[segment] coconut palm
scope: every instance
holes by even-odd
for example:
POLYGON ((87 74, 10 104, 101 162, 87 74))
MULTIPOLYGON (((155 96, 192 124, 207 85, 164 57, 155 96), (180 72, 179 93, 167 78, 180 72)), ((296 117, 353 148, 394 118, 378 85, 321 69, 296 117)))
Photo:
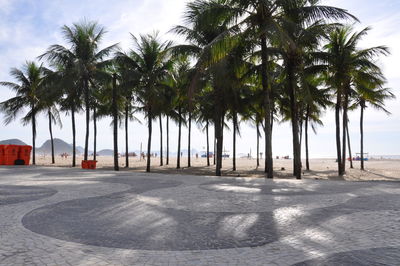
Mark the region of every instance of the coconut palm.
POLYGON ((175 53, 187 55, 194 59, 196 72, 193 76, 189 91, 189 114, 193 111, 190 108, 195 107, 192 102, 195 91, 198 91, 205 86, 205 80, 210 81, 211 87, 215 90, 213 102, 215 106, 214 123, 216 142, 216 176, 221 175, 222 161, 223 137, 223 127, 226 110, 226 106, 224 102, 224 87, 227 87, 223 82, 227 76, 225 67, 227 62, 221 62, 223 55, 223 49, 226 48, 225 44, 230 44, 223 41, 221 37, 226 35, 227 27, 226 23, 222 22, 221 18, 215 17, 212 22, 205 14, 207 2, 201 1, 195 1, 187 4, 187 8, 184 17, 186 26, 181 25, 174 28, 173 31, 186 39, 186 44, 174 47, 175 53))
MULTIPOLYGON (((164 93, 164 100, 169 102, 170 107, 166 107, 167 118, 170 117, 178 124, 178 136, 177 159, 177 169, 180 169, 181 165, 181 138, 182 126, 186 124, 184 117, 185 110, 188 103, 188 92, 190 84, 191 76, 193 71, 190 65, 188 57, 184 55, 179 55, 172 58, 173 65, 165 79, 162 84, 163 89, 164 93)), ((166 150, 169 150, 168 146, 166 150)))
POLYGON ((74 89, 82 91, 83 99, 85 104, 86 126, 84 160, 88 159, 89 126, 90 120, 90 109, 91 111, 90 98, 91 95, 90 88, 94 81, 94 77, 97 71, 101 70, 104 64, 104 59, 112 53, 116 49, 117 45, 115 44, 103 49, 99 49, 99 45, 105 33, 105 29, 94 22, 84 21, 80 23, 75 23, 70 27, 66 25, 62 27, 62 31, 64 38, 71 47, 67 48, 61 45, 51 45, 48 49, 40 58, 47 58, 52 64, 63 65, 67 64, 72 68, 75 75, 74 77, 77 82, 77 87, 74 89))
POLYGON ((60 110, 71 116, 72 134, 72 167, 76 167, 76 115, 82 111, 82 107, 81 92, 78 90, 76 90, 77 82, 74 78, 75 77, 73 69, 66 65, 62 66, 58 64, 58 68, 56 72, 58 77, 58 81, 57 83, 62 92, 63 96, 60 101, 60 110))
POLYGON ((116 70, 118 74, 119 78, 119 85, 121 88, 121 93, 125 99, 124 111, 125 127, 125 164, 126 168, 129 168, 129 121, 136 120, 134 121, 141 122, 133 115, 136 111, 135 102, 135 92, 140 82, 140 74, 137 70, 137 64, 133 55, 128 53, 120 52, 116 52, 114 59, 116 70))
POLYGON ((43 67, 43 84, 38 91, 38 96, 39 100, 38 109, 46 114, 49 124, 49 129, 51 145, 51 152, 52 164, 55 164, 55 153, 53 133, 53 124, 62 126, 58 104, 63 96, 63 90, 59 86, 59 80, 60 78, 59 73, 43 67))
POLYGON ((167 51, 171 46, 172 42, 160 42, 157 32, 151 35, 140 35, 139 39, 132 35, 133 40, 135 45, 135 49, 130 51, 130 56, 133 62, 136 62, 136 69, 140 76, 140 83, 137 89, 137 100, 142 105, 140 108, 145 114, 147 119, 148 127, 147 163, 146 171, 150 173, 151 159, 152 122, 161 112, 160 99, 160 89, 162 81, 163 81, 172 65, 169 55, 167 51))
POLYGON ((214 113, 214 109, 213 100, 214 98, 212 86, 208 85, 201 90, 196 97, 196 101, 197 105, 195 117, 196 117, 196 122, 201 131, 205 131, 206 135, 206 150, 207 166, 210 166, 210 146, 209 135, 210 127, 212 124, 214 113))
POLYGON ((356 77, 355 81, 356 93, 354 105, 360 107, 360 143, 361 165, 361 170, 364 170, 364 112, 368 105, 375 109, 383 111, 389 115, 390 113, 385 107, 385 101, 389 99, 394 99, 395 95, 391 91, 389 88, 382 87, 387 82, 380 71, 376 72, 373 71, 368 73, 361 73, 361 75, 356 77))
POLYGON ((323 58, 327 65, 328 72, 327 83, 334 91, 336 95, 335 117, 336 125, 336 143, 337 149, 338 171, 339 175, 345 174, 346 152, 346 134, 348 119, 348 111, 350 103, 350 92, 357 76, 359 81, 367 71, 380 72, 379 67, 371 60, 378 55, 388 55, 388 48, 384 46, 380 46, 363 49, 358 48, 358 44, 370 29, 368 27, 359 32, 352 33, 352 28, 348 26, 344 27, 339 27, 332 32, 329 37, 329 42, 325 47, 326 52, 323 54, 323 58), (340 141, 340 111, 343 110, 342 125, 342 145, 340 141))
POLYGON ((8 87, 16 93, 16 96, 6 101, 0 103, 0 111, 5 113, 5 119, 4 123, 7 124, 11 123, 17 116, 27 108, 28 108, 28 112, 23 116, 22 120, 23 126, 31 122, 32 130, 32 144, 33 148, 32 153, 32 162, 35 166, 36 162, 35 150, 36 148, 36 131, 37 123, 36 119, 39 111, 39 101, 38 92, 43 84, 43 67, 31 61, 27 61, 22 69, 12 68, 10 74, 16 81, 16 83, 12 82, 0 82, 1 87, 2 86, 8 87))
POLYGON ((309 171, 310 169, 309 154, 309 129, 310 125, 312 129, 316 135, 316 126, 321 126, 324 124, 321 120, 322 113, 326 110, 328 106, 332 105, 330 100, 331 96, 330 94, 330 90, 326 88, 321 88, 323 84, 323 78, 313 75, 304 75, 302 80, 301 101, 300 101, 303 106, 303 111, 300 115, 301 120, 304 121, 305 150, 306 156, 306 170, 309 171))
MULTIPOLYGON (((319 1, 289 0, 284 1, 278 0, 212 0, 210 1, 195 1, 198 7, 197 10, 201 10, 203 15, 204 20, 211 24, 217 18, 223 18, 228 21, 228 25, 234 25, 229 29, 232 31, 241 30, 242 39, 251 40, 247 43, 253 47, 260 47, 261 51, 261 75, 262 87, 264 92, 265 120, 266 125, 271 125, 272 121, 273 103, 271 87, 271 81, 268 75, 268 64, 270 55, 268 45, 271 45, 271 40, 275 38, 284 38, 288 35, 282 31, 281 22, 289 13, 294 16, 298 16, 308 22, 321 18, 338 19, 352 17, 346 11, 338 8, 316 5, 319 1)), ((265 147, 265 170, 268 178, 273 178, 272 143, 272 127, 266 126, 265 131, 266 146, 265 147)), ((295 122, 294 131, 298 128, 295 122)), ((297 142, 293 145, 298 147, 297 142)), ((295 167, 298 169, 298 162, 295 167)), ((297 148, 296 153, 298 154, 297 148)))

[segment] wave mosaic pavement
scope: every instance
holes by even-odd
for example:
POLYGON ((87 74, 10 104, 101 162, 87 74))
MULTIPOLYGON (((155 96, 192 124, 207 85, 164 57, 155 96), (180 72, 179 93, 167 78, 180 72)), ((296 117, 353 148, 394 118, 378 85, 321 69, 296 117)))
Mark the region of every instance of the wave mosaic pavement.
POLYGON ((0 168, 0 265, 395 265, 400 263, 400 182, 351 182, 304 180, 275 180, 147 174, 122 172, 118 173, 103 171, 83 171, 75 169, 35 168, 0 168))

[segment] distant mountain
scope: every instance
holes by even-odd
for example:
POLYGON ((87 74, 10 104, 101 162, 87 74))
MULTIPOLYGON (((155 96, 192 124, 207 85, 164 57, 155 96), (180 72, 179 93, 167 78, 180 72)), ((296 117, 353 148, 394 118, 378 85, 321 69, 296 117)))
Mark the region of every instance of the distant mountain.
POLYGON ((110 149, 106 149, 99 151, 96 153, 100 156, 112 156, 114 155, 114 151, 110 149))
MULTIPOLYGON (((76 149, 77 153, 83 154, 84 152, 84 148, 80 146, 77 146, 76 149)), ((71 146, 72 148, 72 144, 70 144, 71 146)))
MULTIPOLYGON (((54 139, 54 144, 55 154, 58 155, 65 153, 72 154, 72 145, 71 145, 60 139, 56 139, 58 138, 54 139)), ((46 140, 41 147, 36 149, 37 152, 39 153, 46 154, 50 154, 51 152, 51 140, 46 140)), ((80 154, 80 152, 77 148, 77 154, 80 154)))
POLYGON ((10 140, 6 140, 0 141, 0 145, 28 145, 22 141, 18 139, 8 139, 10 140))

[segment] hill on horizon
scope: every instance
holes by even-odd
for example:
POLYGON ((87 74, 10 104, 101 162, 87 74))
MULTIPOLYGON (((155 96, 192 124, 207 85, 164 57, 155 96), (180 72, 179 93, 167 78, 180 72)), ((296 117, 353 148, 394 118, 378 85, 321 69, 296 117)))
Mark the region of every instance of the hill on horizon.
MULTIPOLYGON (((72 154, 72 145, 67 143, 61 139, 55 138, 54 141, 54 146, 55 154, 58 155, 65 153, 72 154)), ((36 149, 36 150, 38 153, 47 154, 51 154, 51 140, 46 140, 41 147, 36 149)), ((79 149, 77 147, 76 151, 78 155, 79 154, 81 153, 79 149)))
POLYGON ((105 149, 101 150, 97 152, 98 156, 113 156, 114 154, 114 150, 110 149, 105 149))
POLYGON ((0 145, 29 145, 24 142, 18 139, 7 139, 9 140, 4 140, 0 141, 0 145))

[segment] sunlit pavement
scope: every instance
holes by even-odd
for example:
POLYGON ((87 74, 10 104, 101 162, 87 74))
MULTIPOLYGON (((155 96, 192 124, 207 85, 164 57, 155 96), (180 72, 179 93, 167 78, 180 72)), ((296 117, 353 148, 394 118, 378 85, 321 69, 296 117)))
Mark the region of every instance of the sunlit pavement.
POLYGON ((147 174, 126 172, 118 173, 103 171, 84 171, 77 169, 49 168, 10 168, 0 167, 0 265, 378 265, 400 265, 400 182, 363 182, 271 180, 238 179, 192 176, 147 174))

